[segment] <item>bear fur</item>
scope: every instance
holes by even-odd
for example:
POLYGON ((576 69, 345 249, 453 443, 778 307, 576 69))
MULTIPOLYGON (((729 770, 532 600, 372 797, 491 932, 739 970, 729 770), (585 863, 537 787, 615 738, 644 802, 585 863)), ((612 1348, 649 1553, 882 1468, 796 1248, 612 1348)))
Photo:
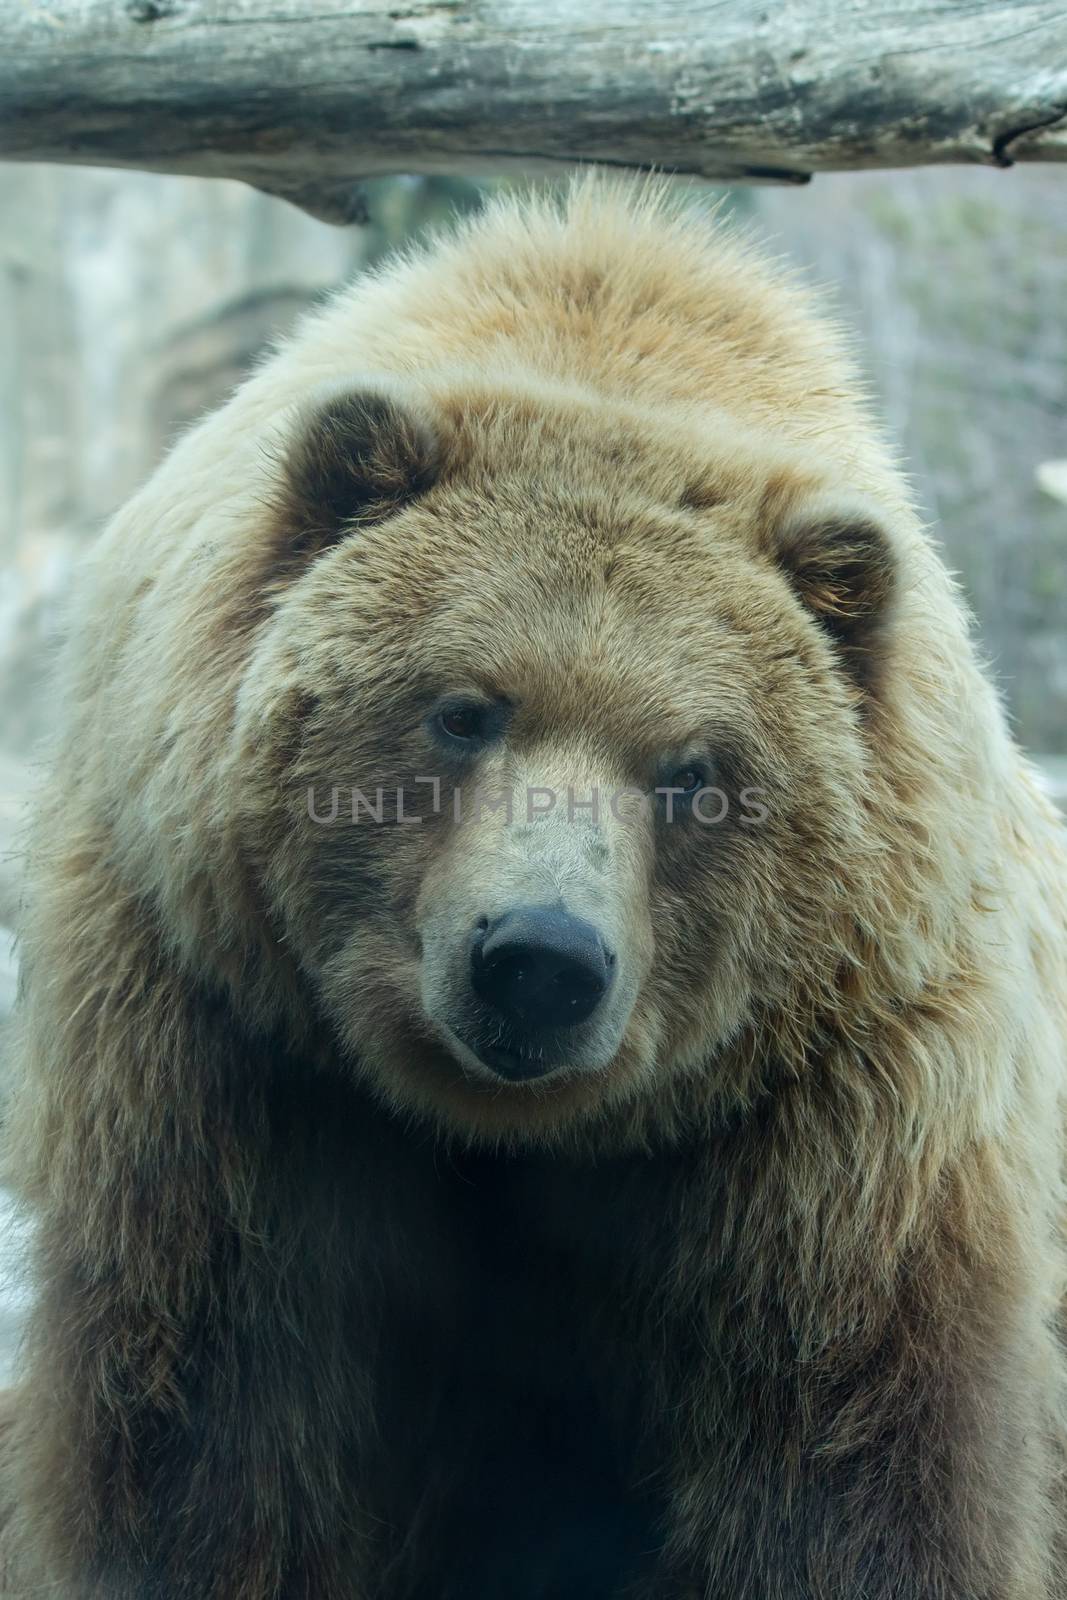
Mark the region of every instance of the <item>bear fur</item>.
POLYGON ((37 809, 30 864, 17 1081, 6 1134, 10 1178, 35 1222, 35 1309, 4 1449, 6 1593, 88 1600, 680 1600, 1044 1600, 1064 1596, 1063 1114, 1067 979, 1064 832, 1012 742, 960 606, 836 335, 805 293, 727 230, 657 188, 585 180, 554 197, 504 198, 454 234, 365 278, 308 317, 221 410, 191 430, 100 539, 81 575, 59 698, 64 728, 37 809), (465 988, 471 937, 518 899, 575 907, 616 963, 604 1008, 542 1054, 485 1036, 465 988), (551 814, 455 816, 446 793, 474 786, 569 796, 551 814), (730 797, 730 815, 710 828, 686 810, 690 773, 730 797), (346 815, 353 788, 383 815, 346 815), (594 813, 593 789, 632 797, 594 813))

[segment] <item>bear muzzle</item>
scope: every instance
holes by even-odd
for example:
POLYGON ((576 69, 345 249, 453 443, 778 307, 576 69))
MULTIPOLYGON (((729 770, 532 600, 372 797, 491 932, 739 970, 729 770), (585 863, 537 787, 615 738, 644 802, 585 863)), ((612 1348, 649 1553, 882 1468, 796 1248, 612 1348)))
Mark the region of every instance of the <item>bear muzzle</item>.
POLYGON ((493 919, 479 918, 471 941, 469 986, 493 1034, 474 1050, 484 1064, 507 1079, 542 1077, 557 1065, 558 1035, 589 1021, 605 999, 614 979, 617 961, 597 927, 557 905, 518 906, 493 919))

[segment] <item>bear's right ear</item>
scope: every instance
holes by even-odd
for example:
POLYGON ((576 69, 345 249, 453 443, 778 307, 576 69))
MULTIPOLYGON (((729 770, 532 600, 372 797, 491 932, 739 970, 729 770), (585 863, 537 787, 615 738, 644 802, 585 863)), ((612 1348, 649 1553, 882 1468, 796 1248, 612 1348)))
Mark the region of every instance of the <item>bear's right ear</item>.
POLYGON ((375 391, 350 390, 331 394, 302 419, 295 437, 285 451, 273 503, 279 522, 282 564, 289 569, 302 568, 358 525, 383 519, 426 491, 436 479, 440 468, 440 444, 429 419, 389 396, 375 391))

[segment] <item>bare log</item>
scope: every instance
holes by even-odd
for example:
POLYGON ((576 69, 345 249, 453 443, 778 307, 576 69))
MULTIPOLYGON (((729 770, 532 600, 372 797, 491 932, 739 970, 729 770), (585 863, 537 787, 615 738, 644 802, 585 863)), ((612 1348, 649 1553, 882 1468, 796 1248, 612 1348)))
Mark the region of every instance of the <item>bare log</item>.
POLYGON ((817 171, 959 162, 1007 167, 1019 160, 1067 160, 1067 7, 1060 0, 902 0, 882 9, 860 0, 569 0, 10 0, 0 7, 0 157, 127 167, 241 179, 331 220, 348 221, 359 213, 359 179, 388 173, 467 174, 542 172, 584 162, 681 172, 718 180, 804 182, 817 171))

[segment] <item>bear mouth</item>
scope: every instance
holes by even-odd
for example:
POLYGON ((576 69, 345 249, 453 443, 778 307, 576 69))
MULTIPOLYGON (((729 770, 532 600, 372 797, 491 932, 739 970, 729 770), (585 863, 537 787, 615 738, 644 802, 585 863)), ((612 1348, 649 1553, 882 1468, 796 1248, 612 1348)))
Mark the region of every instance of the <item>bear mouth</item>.
POLYGON ((533 1081, 560 1070, 563 1063, 555 1059, 547 1058, 542 1051, 532 1052, 511 1044, 481 1044, 467 1047, 487 1067, 496 1075, 510 1082, 533 1081))
POLYGON ((453 1025, 440 1029, 449 1057, 462 1068, 465 1077, 486 1086, 491 1082, 497 1086, 533 1084, 546 1079, 561 1080, 597 1067, 599 1061, 584 1062, 582 1043, 564 1030, 544 1030, 528 1035, 495 1022, 491 1026, 485 1025, 484 1018, 462 1029, 453 1025))
POLYGON ((615 1026, 607 1027, 603 1018, 575 1028, 517 1027, 471 1007, 465 1016, 452 1017, 423 1013, 439 1046, 472 1086, 518 1089, 551 1081, 552 1086, 581 1077, 602 1075, 611 1066, 621 1046, 625 1030, 617 1024, 627 1019, 614 1018, 615 1026))

